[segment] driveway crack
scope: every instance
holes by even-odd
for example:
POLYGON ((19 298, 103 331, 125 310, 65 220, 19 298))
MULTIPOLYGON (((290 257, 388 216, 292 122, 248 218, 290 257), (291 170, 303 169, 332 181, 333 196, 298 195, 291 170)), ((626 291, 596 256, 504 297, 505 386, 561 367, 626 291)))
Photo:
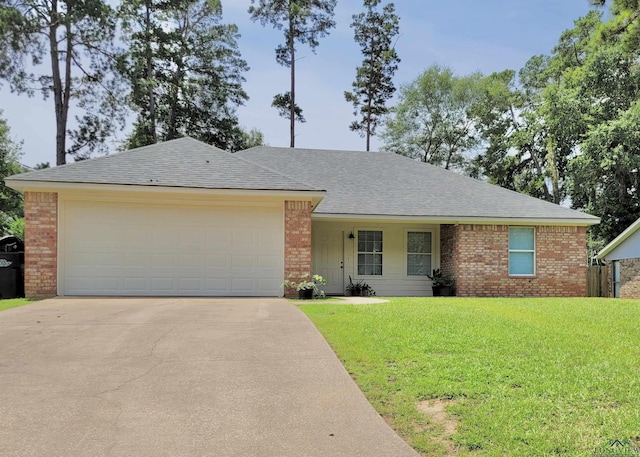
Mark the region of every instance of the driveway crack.
POLYGON ((123 381, 119 384, 116 387, 95 393, 93 396, 99 396, 118 391, 127 385, 137 381, 148 375, 165 361, 162 357, 155 354, 158 344, 179 325, 177 324, 171 327, 158 336, 152 344, 148 354, 142 357, 149 357, 155 359, 157 363, 155 363, 142 373, 129 379, 123 381))

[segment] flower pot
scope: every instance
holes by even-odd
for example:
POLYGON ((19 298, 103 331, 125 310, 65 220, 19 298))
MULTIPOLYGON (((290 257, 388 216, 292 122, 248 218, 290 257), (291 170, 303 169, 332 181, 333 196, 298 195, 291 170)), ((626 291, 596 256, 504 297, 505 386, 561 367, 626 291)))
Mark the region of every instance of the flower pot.
POLYGON ((303 289, 298 291, 299 299, 312 299, 313 297, 313 289, 303 289))
POLYGON ((453 296, 453 286, 432 286, 433 296, 453 296))

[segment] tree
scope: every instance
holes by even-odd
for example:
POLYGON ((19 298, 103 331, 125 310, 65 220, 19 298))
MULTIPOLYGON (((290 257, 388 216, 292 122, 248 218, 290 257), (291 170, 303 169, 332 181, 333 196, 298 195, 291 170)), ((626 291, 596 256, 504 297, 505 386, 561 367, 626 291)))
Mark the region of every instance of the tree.
POLYGON ((14 234, 10 227, 16 227, 20 224, 19 220, 24 217, 23 210, 23 201, 22 194, 6 186, 3 181, 5 177, 20 173, 24 170, 18 161, 22 155, 21 148, 21 144, 14 141, 10 136, 10 130, 6 120, 0 117, 0 234, 14 234))
POLYGON ((243 130, 243 134, 242 147, 237 150, 248 149, 253 147, 265 145, 264 137, 263 133, 259 130, 254 128, 248 131, 248 132, 243 130))
POLYGON ((235 109, 249 99, 242 86, 248 66, 241 56, 237 46, 238 32, 237 25, 222 23, 222 8, 219 0, 125 0, 120 11, 123 18, 124 41, 129 44, 129 51, 120 58, 120 70, 131 83, 129 101, 137 116, 133 132, 128 141, 128 147, 135 147, 188 135, 221 148, 233 151, 244 148, 245 133, 239 126, 235 109))
POLYGON ((296 52, 296 43, 307 44, 314 53, 319 43, 319 39, 327 35, 335 25, 333 18, 336 0, 251 0, 249 11, 252 21, 259 21, 263 26, 269 24, 280 30, 284 29, 285 43, 276 47, 276 60, 280 65, 290 68, 290 89, 287 93, 276 95, 272 106, 276 107, 282 116, 288 107, 288 114, 284 116, 290 120, 290 147, 295 147, 295 121, 303 118, 301 109, 296 103, 296 83, 295 74, 296 52))
POLYGON ((358 132, 366 138, 366 150, 370 152, 370 139, 375 133, 380 118, 389 112, 385 102, 393 96, 395 89, 392 79, 400 60, 393 46, 393 40, 399 33, 399 19, 395 12, 395 7, 392 2, 384 6, 382 12, 377 10, 381 0, 364 0, 365 12, 353 15, 353 21, 351 25, 354 30, 355 41, 359 44, 364 57, 362 65, 356 69, 356 79, 352 85, 352 91, 344 93, 346 101, 351 102, 354 107, 354 115, 362 118, 352 123, 350 129, 358 132))
POLYGON ((468 158, 464 155, 478 145, 479 140, 470 111, 480 99, 480 82, 483 76, 478 73, 463 77, 455 76, 451 69, 435 65, 430 67, 413 82, 401 88, 398 104, 391 111, 391 116, 386 121, 383 136, 387 150, 446 168, 464 169, 468 158))
POLYGON ((0 0, 0 45, 4 51, 0 54, 0 78, 7 80, 12 91, 32 96, 39 91, 45 99, 53 95, 56 124, 56 165, 65 164, 67 154, 85 156, 93 151, 103 148, 104 139, 112 133, 116 127, 124 122, 117 81, 110 70, 113 62, 111 49, 115 26, 113 11, 103 0, 0 0), (69 128, 69 112, 72 107, 83 113, 75 118, 76 127, 69 128), (34 71, 49 64, 49 71, 34 71), (72 140, 69 147, 67 140, 72 140))
POLYGON ((602 123, 589 132, 586 139, 582 144, 581 153, 572 163, 572 194, 574 206, 584 209, 601 217, 601 223, 593 228, 593 232, 597 239, 611 240, 637 219, 640 214, 640 196, 638 192, 640 185, 640 133, 637 128, 640 123, 640 100, 636 100, 619 118, 602 123))
POLYGON ((492 75, 484 81, 484 102, 476 106, 477 129, 485 136, 486 149, 473 160, 473 175, 486 177, 490 182, 555 203, 561 203, 567 198, 569 187, 568 163, 575 154, 587 126, 584 112, 589 108, 586 100, 573 84, 589 51, 591 37, 601 22, 599 12, 593 11, 583 18, 578 19, 574 28, 563 32, 551 56, 533 56, 521 70, 517 81, 514 72, 508 71, 492 75))
POLYGON ((571 186, 571 196, 574 207, 585 210, 600 217, 601 223, 591 229, 592 235, 598 240, 610 241, 640 216, 640 202, 638 169, 640 162, 639 138, 637 128, 640 117, 640 70, 637 64, 640 54, 640 47, 632 45, 637 32, 634 27, 618 27, 629 19, 629 11, 616 9, 621 2, 613 2, 612 17, 592 32, 587 55, 567 79, 573 89, 584 102, 586 107, 582 115, 583 123, 587 125, 582 136, 579 150, 570 162, 571 186))
POLYGON ((272 103, 272 107, 277 109, 279 115, 287 119, 291 119, 291 114, 293 113, 295 121, 302 123, 307 122, 302 113, 302 109, 297 105, 293 106, 292 103, 292 93, 288 91, 283 94, 276 94, 273 99, 272 103))

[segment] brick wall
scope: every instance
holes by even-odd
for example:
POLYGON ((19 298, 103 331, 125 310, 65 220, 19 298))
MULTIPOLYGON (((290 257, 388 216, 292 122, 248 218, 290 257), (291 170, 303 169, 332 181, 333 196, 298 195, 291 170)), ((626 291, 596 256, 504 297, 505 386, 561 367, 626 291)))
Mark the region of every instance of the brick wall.
POLYGON ((441 238, 443 269, 446 273, 451 267, 456 277, 456 292, 458 296, 586 296, 586 227, 566 227, 544 226, 536 227, 536 275, 529 277, 510 277, 508 273, 508 239, 509 227, 502 225, 476 225, 463 224, 455 226, 442 226, 441 238), (446 258, 453 255, 453 260, 446 258))
POLYGON ((41 298, 57 295, 57 241, 58 211, 58 193, 38 192, 25 192, 24 199, 25 227, 25 295, 29 298, 41 298))
POLYGON ((640 298, 640 259, 625 259, 620 261, 620 298, 640 298))
POLYGON ((440 268, 443 273, 449 275, 456 275, 457 269, 457 263, 459 255, 458 253, 457 230, 457 226, 451 225, 441 225, 440 230, 440 247, 441 251, 440 268))
MULTIPOLYGON (((285 201, 285 249, 284 268, 285 278, 292 278, 296 279, 305 274, 311 274, 311 202, 307 201, 285 201)), ((296 290, 286 290, 285 295, 290 297, 297 296, 296 290)))

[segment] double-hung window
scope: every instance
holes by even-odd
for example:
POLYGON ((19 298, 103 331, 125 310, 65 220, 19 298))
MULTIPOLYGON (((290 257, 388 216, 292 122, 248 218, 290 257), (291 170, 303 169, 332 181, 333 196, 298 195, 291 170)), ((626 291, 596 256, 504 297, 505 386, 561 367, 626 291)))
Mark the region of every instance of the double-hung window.
POLYGON ((509 275, 514 276, 531 276, 535 275, 535 229, 530 227, 509 227, 509 275))
POLYGON ((378 230, 358 230, 358 241, 357 246, 358 250, 357 259, 357 270, 359 276, 382 276, 383 244, 383 232, 378 230))
POLYGON ((432 262, 432 236, 431 232, 419 231, 407 231, 407 239, 406 253, 407 251, 406 266, 406 272, 407 276, 425 276, 431 274, 432 262))

